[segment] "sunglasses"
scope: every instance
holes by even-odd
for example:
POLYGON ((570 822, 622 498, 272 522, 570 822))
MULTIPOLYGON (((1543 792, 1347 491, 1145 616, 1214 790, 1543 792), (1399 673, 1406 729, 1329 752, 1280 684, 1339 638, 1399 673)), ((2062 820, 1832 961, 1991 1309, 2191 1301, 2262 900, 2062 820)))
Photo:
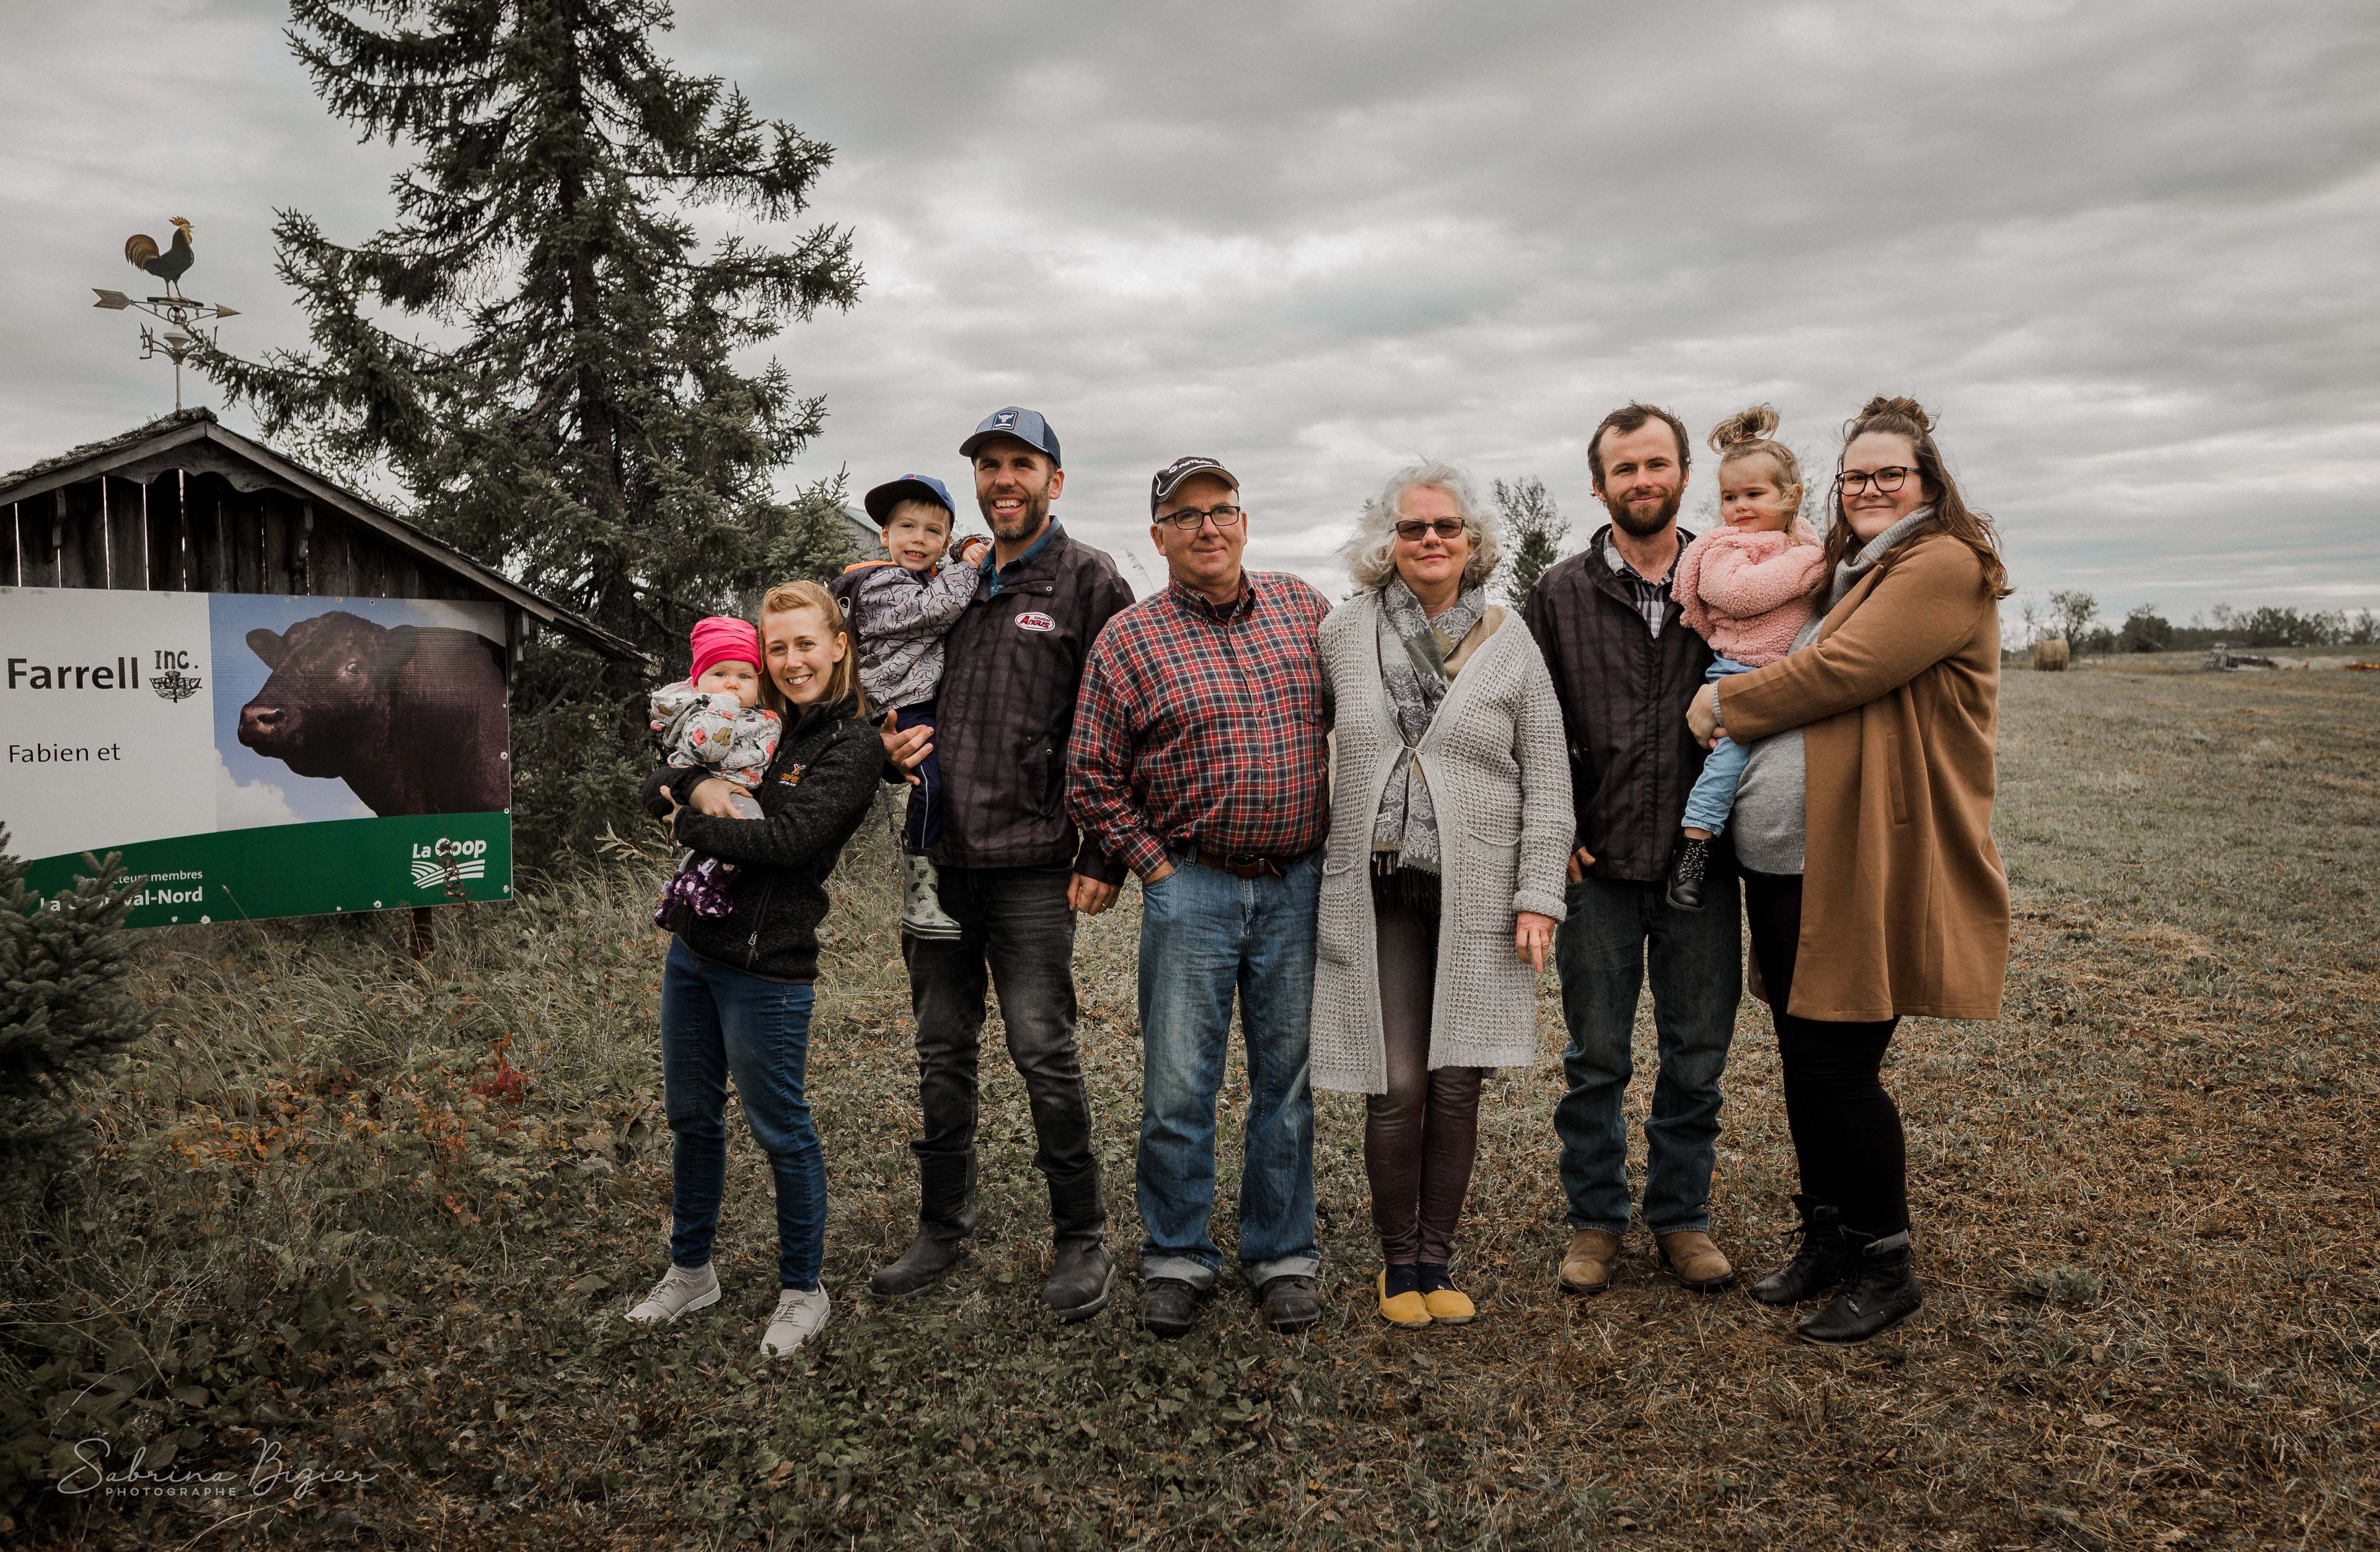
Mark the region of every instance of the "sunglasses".
POLYGON ((1432 532, 1442 540, 1451 540, 1464 532, 1464 524, 1461 519, 1445 518, 1435 520, 1406 519, 1398 521, 1394 526, 1398 539, 1409 541, 1417 541, 1432 532))

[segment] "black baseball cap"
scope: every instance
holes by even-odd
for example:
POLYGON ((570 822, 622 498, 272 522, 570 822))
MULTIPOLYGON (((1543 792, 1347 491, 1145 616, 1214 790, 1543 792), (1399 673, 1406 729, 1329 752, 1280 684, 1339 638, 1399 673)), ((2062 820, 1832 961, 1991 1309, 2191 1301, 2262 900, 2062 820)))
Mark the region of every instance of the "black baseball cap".
POLYGON ((1150 492, 1150 506, 1153 516, 1161 505, 1187 479, 1202 474, 1213 475, 1228 482, 1236 493, 1241 483, 1219 460, 1202 455, 1185 455, 1166 466, 1153 477, 1150 492))
POLYGON ((955 522, 955 509, 949 492, 942 481, 930 476, 906 473, 897 479, 870 489, 864 497, 864 508, 880 527, 888 521, 893 508, 903 501, 923 501, 937 504, 951 512, 955 522))
POLYGON ((1041 413, 1014 406, 1003 407, 984 419, 959 447, 960 455, 970 458, 984 443, 997 436, 1012 437, 1048 455, 1053 467, 1062 467, 1058 437, 1041 413))

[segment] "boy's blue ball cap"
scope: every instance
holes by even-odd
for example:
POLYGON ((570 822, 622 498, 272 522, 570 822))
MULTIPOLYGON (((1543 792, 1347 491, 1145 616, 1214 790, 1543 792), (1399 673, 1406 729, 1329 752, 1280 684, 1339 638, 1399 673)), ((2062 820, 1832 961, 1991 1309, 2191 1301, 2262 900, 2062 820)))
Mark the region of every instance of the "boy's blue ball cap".
POLYGON ((870 489, 864 497, 865 509, 880 529, 888 520, 893 508, 901 502, 914 500, 931 502, 951 512, 954 522, 956 514, 953 502, 943 482, 933 477, 917 474, 905 474, 897 479, 870 489))
POLYGON ((983 443, 996 437, 1012 437, 1045 454, 1055 467, 1062 467, 1058 437, 1039 412, 1013 406, 1004 407, 984 419, 959 448, 960 455, 971 458, 983 443))

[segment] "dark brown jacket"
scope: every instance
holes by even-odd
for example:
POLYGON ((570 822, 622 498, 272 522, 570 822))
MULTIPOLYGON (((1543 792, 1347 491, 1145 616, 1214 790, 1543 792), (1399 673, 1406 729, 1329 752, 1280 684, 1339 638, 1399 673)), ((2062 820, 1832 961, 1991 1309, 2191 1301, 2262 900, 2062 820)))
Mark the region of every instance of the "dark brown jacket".
MULTIPOLYGON (((1570 755, 1578 843, 1596 856, 1593 877, 1647 882, 1664 878, 1677 844, 1687 797, 1706 754, 1686 727, 1685 711, 1714 657, 1706 641, 1682 624, 1673 600, 1658 640, 1603 554, 1610 529, 1606 524, 1584 551, 1550 567, 1534 586, 1524 616, 1545 658, 1562 712, 1570 755)), ((1716 846, 1714 862, 1731 869, 1731 849, 1716 846)), ((1681 527, 1677 536, 1682 548, 1695 537, 1681 527)))
POLYGON ((942 837, 932 856, 939 865, 968 867, 1062 867, 1110 882, 1121 882, 1126 870, 1075 829, 1063 806, 1067 757, 1080 677, 1091 644, 1111 617, 1135 600, 1107 553, 1074 540, 1053 519, 1046 545, 1001 576, 996 596, 988 577, 944 638, 946 664, 938 700, 935 744, 945 789, 942 837))

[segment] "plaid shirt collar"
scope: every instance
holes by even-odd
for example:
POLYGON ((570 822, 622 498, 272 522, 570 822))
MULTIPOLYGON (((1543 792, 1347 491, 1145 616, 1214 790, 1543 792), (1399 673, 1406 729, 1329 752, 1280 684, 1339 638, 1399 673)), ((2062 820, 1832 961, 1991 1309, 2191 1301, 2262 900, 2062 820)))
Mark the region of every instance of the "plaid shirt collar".
POLYGON ((979 565, 980 574, 990 582, 987 597, 996 597, 1004 586, 1014 580, 1015 575, 1037 559, 1062 530, 1060 522, 1053 516, 1047 522, 1041 534, 1026 551, 1004 566, 997 565, 996 549, 988 549, 979 565))
POLYGON ((1646 579, 1621 555, 1608 531, 1603 541, 1603 555, 1607 564, 1631 594, 1638 612, 1643 616, 1653 637, 1658 639, 1666 624, 1672 600, 1672 585, 1684 547, 1683 535, 1670 570, 1658 581, 1646 579))
POLYGON ((1255 609, 1257 601, 1257 586, 1253 576, 1243 569, 1238 590, 1231 600, 1219 605, 1176 580, 1169 581, 1168 594, 1181 609, 1196 617, 1219 624, 1226 624, 1255 609))

